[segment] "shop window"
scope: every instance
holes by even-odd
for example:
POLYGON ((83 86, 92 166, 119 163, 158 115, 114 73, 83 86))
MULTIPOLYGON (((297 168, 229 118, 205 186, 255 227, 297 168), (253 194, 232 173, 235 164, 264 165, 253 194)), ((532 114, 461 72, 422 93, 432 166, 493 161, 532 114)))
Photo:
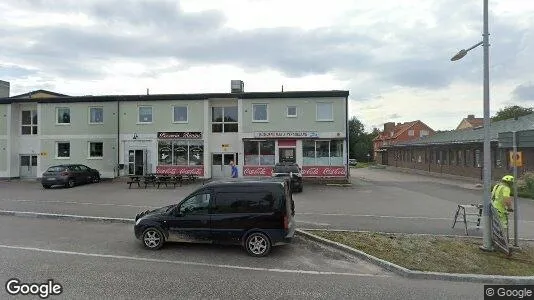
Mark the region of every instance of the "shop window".
POLYGON ((183 166, 188 165, 192 166, 199 165, 203 165, 203 158, 204 150, 203 141, 191 140, 176 140, 174 141, 159 141, 158 146, 158 161, 159 165, 178 165, 183 166))
POLYGON ((321 140, 315 141, 303 140, 303 165, 308 166, 319 165, 323 166, 332 165, 343 165, 343 140, 321 140))
POLYGON ((57 122, 57 124, 70 124, 70 116, 71 118, 70 112, 70 108, 66 108, 62 107, 64 108, 57 108, 56 112, 57 114, 56 118, 57 122))
POLYGON ((266 141, 244 141, 245 165, 275 165, 275 140, 268 140, 266 141))
POLYGON ((212 107, 212 132, 220 133, 229 132, 238 132, 238 117, 237 106, 232 106, 230 107, 212 107))

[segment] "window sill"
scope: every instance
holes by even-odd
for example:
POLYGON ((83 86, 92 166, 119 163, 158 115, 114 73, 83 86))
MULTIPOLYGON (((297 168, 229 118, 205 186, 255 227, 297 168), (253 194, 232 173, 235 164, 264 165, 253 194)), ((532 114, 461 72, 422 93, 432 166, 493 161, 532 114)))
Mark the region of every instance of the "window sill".
POLYGON ((70 123, 57 123, 54 125, 59 126, 69 126, 72 124, 70 123))
POLYGON ((290 118, 296 118, 299 116, 295 115, 288 115, 285 117, 290 118))
POLYGON ((316 119, 317 122, 334 122, 334 120, 333 119, 327 120, 318 120, 316 119))
POLYGON ((174 121, 171 123, 176 124, 187 124, 190 122, 186 121, 174 121))
POLYGON ((55 159, 60 160, 68 160, 71 158, 69 157, 55 157, 55 159))
POLYGON ((87 124, 92 125, 102 125, 105 123, 103 122, 90 122, 87 124))
POLYGON ((154 123, 152 122, 138 122, 135 124, 140 125, 149 125, 154 123))
POLYGON ((252 123, 269 123, 269 120, 252 120, 252 123))
POLYGON ((104 158, 102 157, 88 157, 87 160, 101 160, 104 158))

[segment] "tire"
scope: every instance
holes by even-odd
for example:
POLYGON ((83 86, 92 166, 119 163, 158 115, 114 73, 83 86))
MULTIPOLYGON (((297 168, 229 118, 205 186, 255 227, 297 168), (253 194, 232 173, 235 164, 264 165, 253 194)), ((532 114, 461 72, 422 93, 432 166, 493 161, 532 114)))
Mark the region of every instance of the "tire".
POLYGON ((262 257, 266 256, 270 253, 271 249, 271 242, 267 235, 260 232, 254 232, 247 236, 245 243, 245 248, 249 255, 255 257, 262 257))
POLYGON ((96 175, 95 179, 94 177, 93 179, 93 183, 99 183, 100 181, 101 180, 99 175, 96 175))
POLYGON ((143 232, 142 239, 143 244, 145 248, 152 250, 156 250, 160 249, 163 245, 165 241, 164 235, 163 234, 159 229, 152 227, 150 227, 143 232))
POLYGON ((76 184, 74 179, 69 179, 67 183, 67 187, 69 188, 73 188, 76 184))
POLYGON ((44 189, 50 189, 51 187, 51 185, 42 185, 44 189))

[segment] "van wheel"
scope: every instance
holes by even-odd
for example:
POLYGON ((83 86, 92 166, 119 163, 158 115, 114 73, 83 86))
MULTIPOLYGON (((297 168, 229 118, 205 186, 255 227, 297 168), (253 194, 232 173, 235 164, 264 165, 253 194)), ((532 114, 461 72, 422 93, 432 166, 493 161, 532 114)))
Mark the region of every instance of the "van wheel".
POLYGON ((163 245, 164 241, 164 237, 160 230, 159 230, 155 228, 149 228, 144 231, 144 232, 142 236, 143 243, 146 248, 152 250, 156 250, 160 249, 163 245))
POLYGON ((49 185, 42 185, 44 189, 49 189, 52 187, 49 185))
POLYGON ((68 188, 73 188, 75 185, 76 184, 74 179, 69 179, 67 185, 68 188))
POLYGON ((299 193, 302 193, 303 191, 303 187, 301 186, 298 190, 299 193))
POLYGON ((259 232, 255 232, 250 234, 247 238, 245 243, 245 247, 249 255, 256 257, 262 257, 268 255, 271 250, 271 243, 269 239, 265 234, 259 232))

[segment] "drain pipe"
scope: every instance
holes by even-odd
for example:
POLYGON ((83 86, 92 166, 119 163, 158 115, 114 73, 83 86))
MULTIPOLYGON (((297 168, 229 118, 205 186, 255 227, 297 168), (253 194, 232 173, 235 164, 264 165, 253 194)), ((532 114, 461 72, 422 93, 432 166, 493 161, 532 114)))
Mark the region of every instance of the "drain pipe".
POLYGON ((120 97, 117 97, 117 161, 116 165, 117 171, 116 177, 120 177, 120 97))

